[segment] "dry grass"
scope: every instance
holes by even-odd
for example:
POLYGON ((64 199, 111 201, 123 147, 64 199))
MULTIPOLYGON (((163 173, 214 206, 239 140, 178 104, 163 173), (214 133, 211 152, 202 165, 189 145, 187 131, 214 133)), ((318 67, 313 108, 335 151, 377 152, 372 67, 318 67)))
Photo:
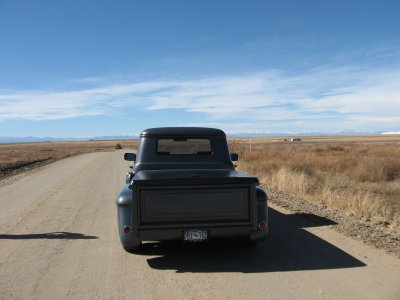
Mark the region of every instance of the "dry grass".
POLYGON ((1 178, 30 167, 37 164, 40 164, 80 154, 98 151, 114 151, 117 145, 120 144, 122 148, 134 148, 137 144, 137 140, 125 140, 123 141, 97 141, 63 142, 52 142, 30 143, 8 143, 0 144, 0 178, 1 178))
POLYGON ((375 140, 371 142, 365 140, 356 143, 349 140, 341 142, 308 142, 294 143, 273 142, 265 140, 252 140, 251 151, 249 140, 230 140, 231 151, 239 153, 239 160, 238 167, 242 170, 257 175, 262 183, 268 186, 272 186, 289 193, 299 195, 307 200, 324 204, 329 207, 342 210, 366 218, 371 218, 376 222, 387 222, 393 229, 400 228, 400 151, 399 136, 397 140, 384 142, 375 140))

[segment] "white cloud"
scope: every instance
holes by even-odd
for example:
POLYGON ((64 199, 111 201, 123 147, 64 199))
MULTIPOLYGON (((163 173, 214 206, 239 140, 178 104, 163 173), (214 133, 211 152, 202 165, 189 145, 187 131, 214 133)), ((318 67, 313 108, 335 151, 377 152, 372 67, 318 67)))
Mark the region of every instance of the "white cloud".
POLYGON ((286 74, 275 71, 269 71, 239 76, 217 76, 194 80, 147 81, 138 83, 105 85, 100 87, 73 91, 26 91, 0 93, 0 122, 15 119, 38 120, 55 120, 74 117, 112 114, 114 109, 138 107, 149 110, 181 109, 187 113, 195 112, 205 114, 207 124, 225 124, 229 120, 237 124, 228 125, 234 130, 247 130, 259 131, 261 127, 279 130, 278 124, 295 129, 299 126, 304 130, 318 126, 333 126, 337 129, 372 128, 381 124, 384 128, 400 126, 400 72, 387 70, 366 70, 354 67, 341 68, 325 67, 298 74, 286 74))

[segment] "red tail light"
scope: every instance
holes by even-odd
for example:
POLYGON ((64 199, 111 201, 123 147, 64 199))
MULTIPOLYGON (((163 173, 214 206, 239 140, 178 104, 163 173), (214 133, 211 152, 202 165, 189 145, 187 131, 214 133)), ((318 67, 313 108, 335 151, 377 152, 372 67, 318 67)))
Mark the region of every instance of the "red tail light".
POLYGON ((124 233, 128 234, 131 233, 132 229, 130 226, 124 226, 123 229, 124 233))
POLYGON ((268 225, 266 221, 261 221, 260 223, 259 221, 258 227, 259 229, 265 231, 266 229, 267 231, 268 225))

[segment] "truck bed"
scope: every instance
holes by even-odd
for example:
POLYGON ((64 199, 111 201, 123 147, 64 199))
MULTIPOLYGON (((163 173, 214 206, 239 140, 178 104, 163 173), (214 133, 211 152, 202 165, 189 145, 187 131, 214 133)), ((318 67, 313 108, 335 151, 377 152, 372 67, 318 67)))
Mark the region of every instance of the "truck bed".
POLYGON ((198 185, 203 184, 258 184, 258 178, 235 170, 219 169, 200 170, 182 169, 164 169, 162 170, 144 170, 136 173, 133 181, 134 186, 140 186, 181 185, 181 186, 194 184, 198 185))

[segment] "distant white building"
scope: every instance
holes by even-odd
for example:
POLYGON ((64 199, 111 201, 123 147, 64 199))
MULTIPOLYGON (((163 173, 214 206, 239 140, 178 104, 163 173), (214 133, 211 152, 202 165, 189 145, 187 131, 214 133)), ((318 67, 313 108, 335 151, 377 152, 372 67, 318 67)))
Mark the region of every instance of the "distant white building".
POLYGON ((291 137, 290 141, 293 142, 301 141, 301 138, 294 138, 296 137, 292 138, 291 137))

